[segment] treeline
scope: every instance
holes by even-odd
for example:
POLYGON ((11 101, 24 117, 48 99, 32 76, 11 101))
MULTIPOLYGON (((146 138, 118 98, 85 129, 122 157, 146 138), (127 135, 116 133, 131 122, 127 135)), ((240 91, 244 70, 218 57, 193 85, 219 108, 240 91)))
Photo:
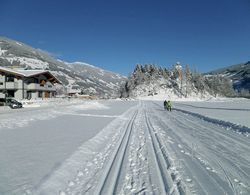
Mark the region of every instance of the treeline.
MULTIPOLYGON (((159 66, 152 64, 137 64, 134 70, 124 85, 121 90, 121 97, 131 97, 133 93, 132 92, 139 86, 143 84, 145 85, 159 81, 162 88, 169 89, 171 88, 178 96, 183 97, 188 97, 192 94, 196 93, 202 95, 209 94, 213 96, 235 96, 236 94, 233 88, 231 80, 225 77, 217 75, 213 75, 207 76, 200 73, 196 71, 191 71, 187 64, 184 68, 178 63, 171 68, 167 68, 159 66)), ((148 91, 148 95, 152 95, 152 91, 148 91)), ((155 90, 153 93, 157 93, 155 90)))

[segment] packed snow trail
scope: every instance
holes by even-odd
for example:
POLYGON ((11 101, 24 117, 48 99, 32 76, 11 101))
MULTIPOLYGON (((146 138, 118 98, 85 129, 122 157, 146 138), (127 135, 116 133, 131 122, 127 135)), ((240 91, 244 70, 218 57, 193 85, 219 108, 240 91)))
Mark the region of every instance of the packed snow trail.
MULTIPOLYGON (((7 107, 6 110, 0 109, 0 195, 17 195, 29 193, 46 180, 82 145, 96 136, 108 124, 116 118, 120 118, 121 122, 124 120, 120 116, 127 110, 137 104, 137 102, 129 101, 130 102, 120 101, 85 101, 81 100, 75 101, 71 100, 70 102, 66 100, 62 102, 52 102, 46 106, 25 108, 16 110, 13 110, 7 107)), ((107 135, 107 131, 102 137, 102 139, 107 135)), ((98 141, 91 149, 96 147, 98 141)))
POLYGON ((229 194, 250 194, 249 184, 250 178, 250 138, 239 134, 232 130, 228 130, 220 124, 210 123, 192 115, 175 110, 171 112, 165 111, 160 103, 146 101, 142 101, 114 120, 107 126, 95 137, 84 145, 43 183, 34 190, 33 194, 54 194, 58 193, 62 195, 67 194, 229 194))
POLYGON ((126 130, 114 154, 111 158, 112 159, 108 165, 105 167, 107 167, 104 173, 104 175, 103 179, 98 185, 96 188, 95 193, 98 194, 114 194, 116 191, 120 176, 123 164, 124 158, 125 160, 126 149, 128 148, 129 140, 130 139, 134 121, 137 114, 137 112, 136 112, 131 119, 127 125, 126 130))
POLYGON ((250 141, 248 137, 235 133, 232 129, 228 130, 219 124, 217 125, 204 121, 197 117, 177 111, 165 112, 161 109, 161 105, 151 103, 149 106, 153 112, 150 114, 155 128, 162 134, 161 138, 163 139, 174 164, 179 170, 182 180, 192 193, 199 194, 250 194, 250 141))
POLYGON ((140 102, 139 104, 128 111, 121 118, 117 118, 102 131, 107 136, 112 136, 105 140, 99 140, 99 145, 106 143, 106 147, 99 148, 96 152, 91 152, 97 155, 90 155, 87 161, 82 161, 76 169, 75 164, 72 169, 72 162, 75 162, 76 158, 81 151, 78 151, 62 168, 57 170, 48 180, 34 191, 35 194, 54 194, 59 192, 62 194, 152 194, 179 194, 183 191, 181 182, 171 176, 170 165, 166 151, 157 136, 148 117, 148 111, 144 103, 140 102), (66 174, 72 170, 76 170, 74 175, 66 174), (58 180, 65 180, 65 175, 68 175, 67 182, 61 182, 58 180), (111 135, 110 131, 115 133, 111 135), (58 189, 54 189, 57 185, 58 189))

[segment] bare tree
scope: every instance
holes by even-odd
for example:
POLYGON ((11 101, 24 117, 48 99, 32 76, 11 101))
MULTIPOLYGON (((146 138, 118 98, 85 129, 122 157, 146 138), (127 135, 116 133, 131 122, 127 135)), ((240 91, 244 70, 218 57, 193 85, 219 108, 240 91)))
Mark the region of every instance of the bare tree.
POLYGON ((185 72, 186 84, 186 99, 190 90, 189 86, 190 82, 190 69, 188 63, 185 68, 185 72))

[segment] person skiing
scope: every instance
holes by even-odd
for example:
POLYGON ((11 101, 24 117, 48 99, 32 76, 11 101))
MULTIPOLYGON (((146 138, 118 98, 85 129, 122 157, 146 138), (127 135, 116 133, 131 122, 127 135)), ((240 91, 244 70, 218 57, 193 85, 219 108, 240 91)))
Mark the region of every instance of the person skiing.
POLYGON ((164 108, 166 111, 167 107, 167 100, 165 100, 164 103, 164 108))
POLYGON ((170 100, 168 100, 166 104, 166 106, 168 111, 172 111, 172 106, 170 100))

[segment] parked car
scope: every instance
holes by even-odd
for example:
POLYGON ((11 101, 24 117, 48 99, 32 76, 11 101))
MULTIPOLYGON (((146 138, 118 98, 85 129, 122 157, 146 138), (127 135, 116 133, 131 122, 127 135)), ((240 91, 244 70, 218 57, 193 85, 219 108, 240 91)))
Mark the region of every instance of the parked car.
POLYGON ((17 101, 17 100, 10 98, 8 98, 4 99, 6 98, 0 98, 0 105, 4 105, 8 106, 13 109, 20 108, 24 107, 23 106, 22 103, 17 101))
POLYGON ((23 107, 22 103, 17 101, 18 100, 12 99, 6 99, 6 105, 7 105, 11 108, 13 109, 18 108, 22 108, 23 107))

